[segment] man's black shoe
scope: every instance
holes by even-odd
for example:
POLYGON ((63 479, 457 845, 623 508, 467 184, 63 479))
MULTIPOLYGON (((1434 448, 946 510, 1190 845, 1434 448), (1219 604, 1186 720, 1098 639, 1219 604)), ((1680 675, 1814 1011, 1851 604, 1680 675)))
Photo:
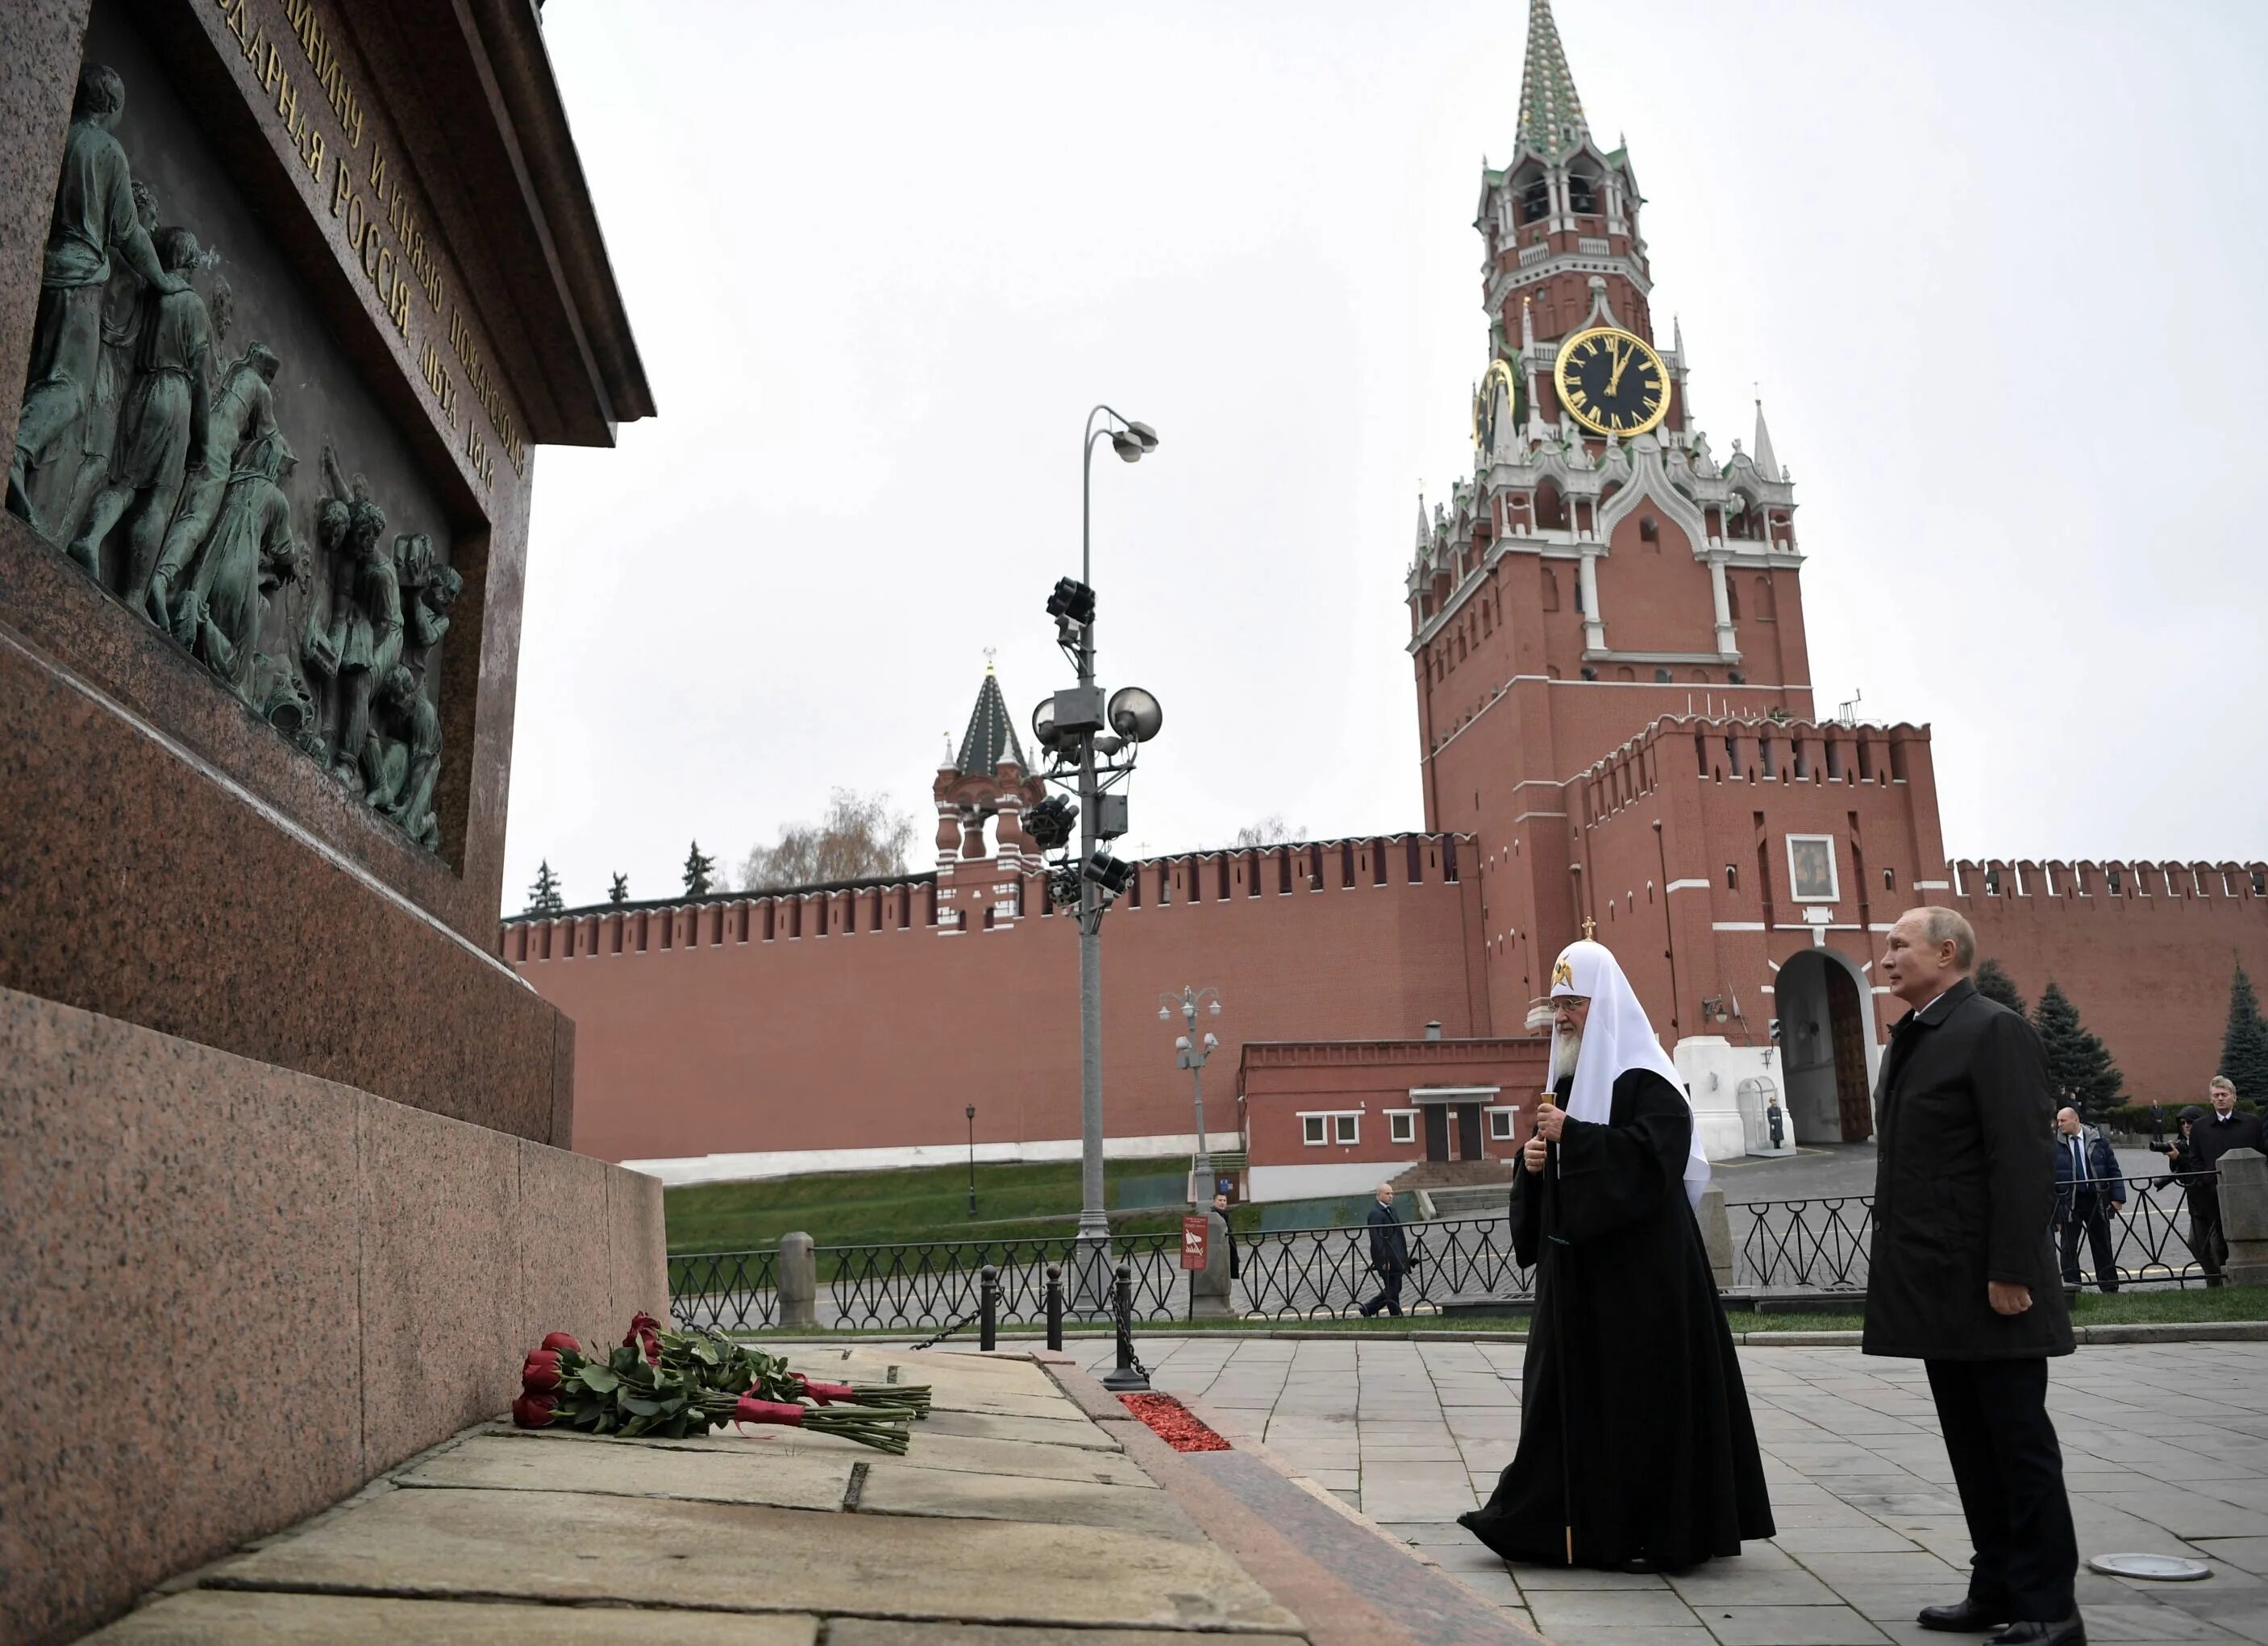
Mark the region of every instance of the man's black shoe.
POLYGON ((2058 1622, 2020 1621, 2010 1624, 1988 1638, 1988 1646, 2085 1646, 2086 1637, 2081 1617, 2075 1610, 2070 1616, 2058 1622))
POLYGON ((1960 1602, 1951 1605, 1924 1607, 1916 1620, 1921 1628, 1933 1631, 1982 1633, 1996 1629, 2005 1620, 2005 1611, 1996 1611, 1981 1606, 1974 1597, 1964 1597, 1960 1602))

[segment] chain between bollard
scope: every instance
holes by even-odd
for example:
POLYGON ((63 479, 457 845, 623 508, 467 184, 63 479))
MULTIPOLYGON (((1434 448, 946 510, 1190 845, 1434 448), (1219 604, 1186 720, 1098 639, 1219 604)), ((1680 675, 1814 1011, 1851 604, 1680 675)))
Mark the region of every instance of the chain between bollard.
POLYGON ((1116 1366, 1101 1381, 1105 1388, 1114 1392, 1147 1392, 1151 1386, 1148 1372, 1134 1354, 1132 1334, 1132 1281, 1130 1266, 1123 1262, 1116 1267, 1114 1304, 1116 1344, 1116 1366))

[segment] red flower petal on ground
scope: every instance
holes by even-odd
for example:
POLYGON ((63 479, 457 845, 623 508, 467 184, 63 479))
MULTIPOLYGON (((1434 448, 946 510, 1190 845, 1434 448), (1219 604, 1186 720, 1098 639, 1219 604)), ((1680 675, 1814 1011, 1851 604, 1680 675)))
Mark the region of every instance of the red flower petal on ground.
POLYGON ((1157 1393, 1121 1394, 1120 1398, 1131 1412, 1176 1451, 1185 1452, 1233 1450, 1229 1442, 1196 1417, 1174 1396, 1157 1393))

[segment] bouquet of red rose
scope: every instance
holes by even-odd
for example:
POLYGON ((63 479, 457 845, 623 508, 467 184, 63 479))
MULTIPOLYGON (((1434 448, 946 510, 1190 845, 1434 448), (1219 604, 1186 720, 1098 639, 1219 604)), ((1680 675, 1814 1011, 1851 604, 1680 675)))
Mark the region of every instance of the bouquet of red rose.
POLYGON ((746 1348, 717 1333, 669 1331, 641 1312, 621 1346, 601 1356, 587 1353, 566 1333, 550 1333, 523 1363, 523 1392, 512 1407, 513 1422, 524 1429, 563 1424, 592 1434, 683 1437, 734 1422, 782 1424, 838 1436, 897 1454, 907 1451, 907 1425, 927 1413, 927 1386, 816 1384, 789 1370, 784 1359, 746 1348))

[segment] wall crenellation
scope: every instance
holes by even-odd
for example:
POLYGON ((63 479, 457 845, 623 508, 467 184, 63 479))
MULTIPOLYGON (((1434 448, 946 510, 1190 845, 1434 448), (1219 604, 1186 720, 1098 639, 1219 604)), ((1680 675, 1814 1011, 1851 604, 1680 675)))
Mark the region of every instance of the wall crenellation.
MULTIPOLYGON (((1043 874, 980 858, 951 864, 944 871, 842 885, 571 910, 557 915, 512 915, 500 922, 499 953, 511 964, 639 954, 826 937, 1005 930, 1032 918, 1053 919, 1043 874)), ((1117 908, 1121 913, 1348 890, 1455 885, 1474 851, 1471 835, 1413 833, 1242 848, 1219 848, 1137 860, 1134 881, 1117 908)))
POLYGON ((2025 902, 2074 908, 2088 904, 2145 908, 2169 904, 2246 904, 2268 900, 2268 863, 2154 862, 2139 860, 1959 860, 1950 863, 1951 892, 1948 900, 1967 909, 1981 904, 2005 906, 2025 902))

